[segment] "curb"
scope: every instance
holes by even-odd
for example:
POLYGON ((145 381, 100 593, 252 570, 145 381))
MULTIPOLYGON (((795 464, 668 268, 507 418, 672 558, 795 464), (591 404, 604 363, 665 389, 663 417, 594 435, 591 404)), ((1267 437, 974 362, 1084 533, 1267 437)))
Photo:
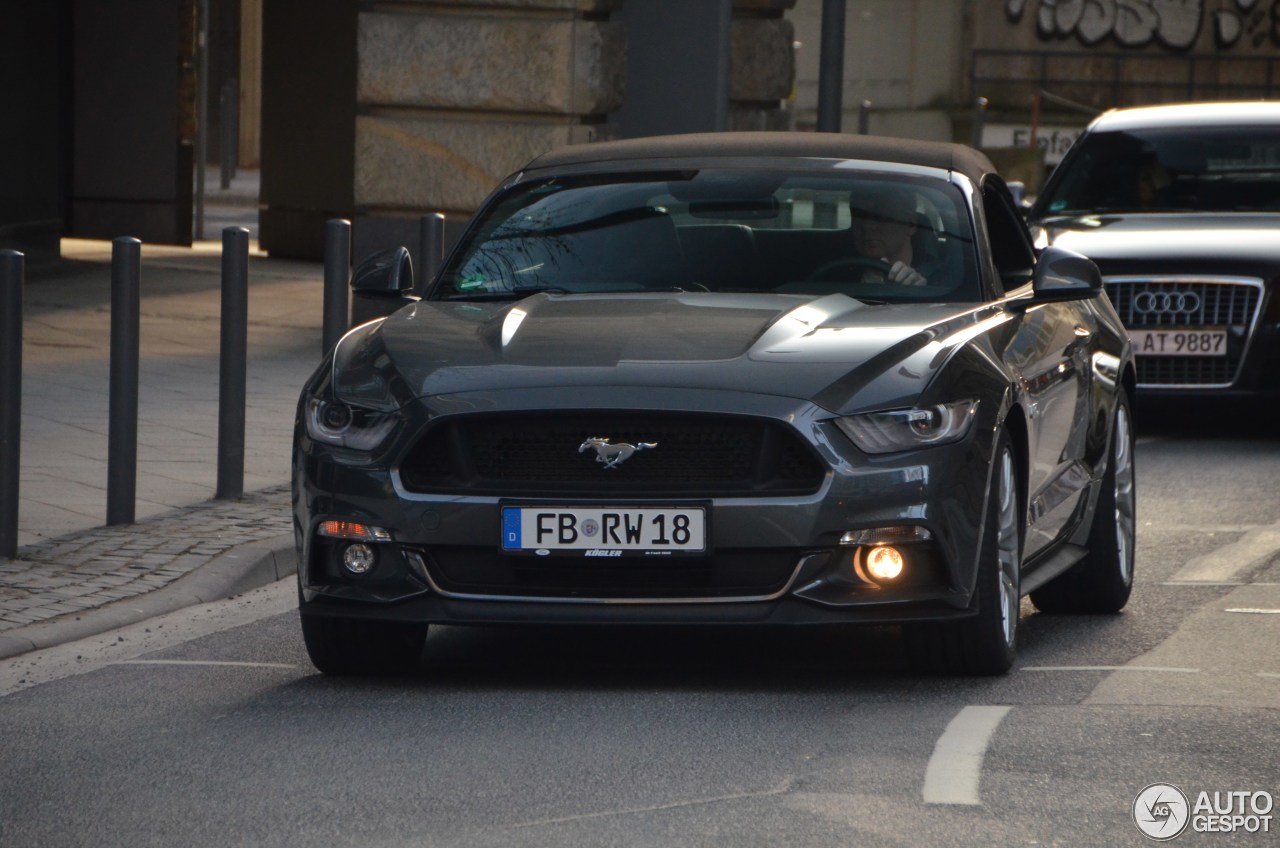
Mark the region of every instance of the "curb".
POLYGON ((293 534, 289 534, 232 547, 165 587, 78 613, 69 613, 44 621, 0 633, 0 660, 96 635, 184 608, 231 597, 285 578, 296 573, 296 554, 293 534))

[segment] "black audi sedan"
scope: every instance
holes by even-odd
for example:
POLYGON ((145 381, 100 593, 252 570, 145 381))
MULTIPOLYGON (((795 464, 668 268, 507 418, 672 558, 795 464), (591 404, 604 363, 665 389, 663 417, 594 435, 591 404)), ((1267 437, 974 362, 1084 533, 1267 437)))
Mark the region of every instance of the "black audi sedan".
POLYGON ((1087 129, 1051 177, 1029 214, 1038 245, 1059 245, 1086 254, 1099 265, 1107 291, 1133 340, 1140 396, 1156 398, 1195 397, 1280 398, 1280 231, 1280 102, 1190 104, 1114 110, 1101 115, 1087 129))
POLYGON ((352 276, 355 299, 387 313, 347 332, 306 384, 297 407, 293 491, 302 631, 311 659, 324 673, 400 673, 416 666, 429 624, 722 625, 894 624, 920 669, 946 673, 1003 674, 1015 659, 1021 597, 1053 612, 1115 612, 1126 604, 1133 580, 1135 495, 1130 397, 1136 382, 1130 344, 1091 260, 1057 247, 1037 253, 1005 185, 981 153, 954 145, 832 135, 731 133, 598 143, 548 153, 502 181, 419 297, 404 248, 370 258, 352 276))

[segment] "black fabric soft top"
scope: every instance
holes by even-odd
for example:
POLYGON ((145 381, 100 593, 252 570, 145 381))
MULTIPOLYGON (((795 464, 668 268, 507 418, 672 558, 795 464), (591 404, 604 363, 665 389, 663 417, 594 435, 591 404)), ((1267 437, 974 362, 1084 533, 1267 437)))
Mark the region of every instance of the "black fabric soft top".
POLYGON ((655 159, 777 158, 784 159, 807 158, 875 161, 938 168, 960 172, 976 182, 995 169, 989 159, 977 150, 958 144, 876 136, 866 136, 835 133, 779 132, 723 132, 659 136, 568 146, 547 153, 530 161, 524 170, 554 169, 599 163, 655 159))

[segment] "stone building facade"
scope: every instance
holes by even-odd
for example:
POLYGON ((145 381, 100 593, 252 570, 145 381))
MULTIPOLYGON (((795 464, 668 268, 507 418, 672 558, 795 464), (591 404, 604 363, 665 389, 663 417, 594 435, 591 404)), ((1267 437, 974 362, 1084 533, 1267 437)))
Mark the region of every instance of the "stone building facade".
MULTIPOLYGON (((240 75, 240 164, 261 166, 260 242, 276 254, 320 257, 326 218, 354 219, 357 256, 386 243, 413 244, 421 214, 444 210, 455 229, 504 175, 551 147, 643 131, 632 110, 647 84, 652 105, 702 103, 722 90, 708 129, 812 129, 816 120, 823 0, 208 0, 218 32, 238 33, 239 68, 227 56, 225 76, 240 75), (685 30, 695 11, 720 22, 685 30)), ((1091 116, 1110 106, 1182 100, 1276 97, 1280 79, 1280 0, 846 0, 842 130, 917 138, 974 141, 992 149, 1039 145, 1051 166, 1091 116), (980 125, 974 104, 980 96, 989 101, 980 125)), ((61 0, 13 5, 13 47, 0 60, 17 84, 12 120, 0 123, 0 160, 18 164, 0 195, 0 245, 56 257, 59 237, 135 234, 149 241, 187 243, 191 235, 194 0, 61 0)))
MULTIPOLYGON (((262 247, 281 254, 316 255, 322 220, 333 215, 353 218, 356 256, 396 243, 414 247, 422 214, 445 212, 450 238, 501 179, 530 159, 556 147, 617 136, 624 132, 620 109, 643 80, 628 79, 628 54, 633 51, 637 16, 661 11, 662 0, 423 0, 361 3, 355 10, 350 58, 335 55, 347 45, 325 51, 325 74, 349 66, 353 102, 348 106, 335 98, 330 111, 319 113, 283 96, 284 85, 273 85, 272 66, 313 62, 315 57, 271 53, 272 17, 302 11, 312 0, 266 0, 267 33, 264 101, 274 114, 264 113, 262 247), (345 126, 350 126, 350 159, 326 167, 305 155, 310 142, 324 137, 331 148, 315 155, 330 158, 347 143, 345 126), (304 120, 329 126, 317 136, 300 132, 304 120)), ((788 129, 787 99, 793 84, 793 28, 784 15, 796 0, 698 0, 703 3, 722 2, 729 19, 726 128, 788 129)))

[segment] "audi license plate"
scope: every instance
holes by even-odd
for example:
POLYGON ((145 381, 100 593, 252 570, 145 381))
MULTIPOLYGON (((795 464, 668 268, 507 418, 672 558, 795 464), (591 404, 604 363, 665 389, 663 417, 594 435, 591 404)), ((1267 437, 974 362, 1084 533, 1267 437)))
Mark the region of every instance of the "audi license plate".
POLYGON ((502 507, 503 550, 510 553, 530 553, 545 555, 555 552, 582 552, 584 556, 612 556, 635 555, 658 556, 706 552, 705 509, 700 507, 651 508, 631 507, 502 507))
POLYGON ((1227 331, 1220 327, 1185 327, 1153 330, 1147 329, 1130 329, 1129 334, 1134 353, 1138 355, 1155 356, 1194 356, 1198 357, 1225 356, 1227 352, 1227 331))

